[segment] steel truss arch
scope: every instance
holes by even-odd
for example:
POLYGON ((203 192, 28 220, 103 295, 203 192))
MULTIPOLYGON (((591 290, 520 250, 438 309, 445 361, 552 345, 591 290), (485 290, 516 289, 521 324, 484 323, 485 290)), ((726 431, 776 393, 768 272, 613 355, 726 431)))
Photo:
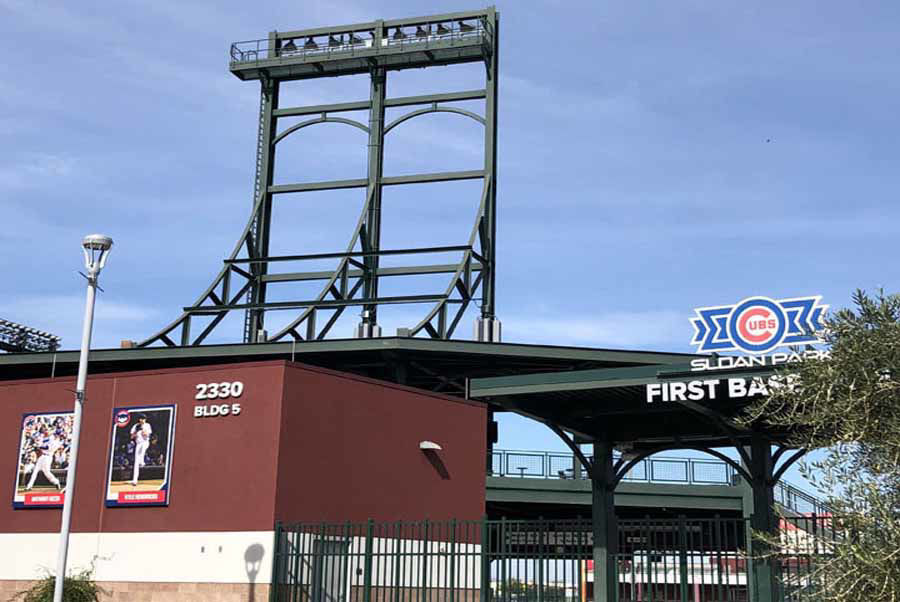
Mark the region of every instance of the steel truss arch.
POLYGON ((289 135, 299 130, 309 126, 324 123, 340 123, 353 126, 367 133, 370 131, 368 127, 357 121, 345 118, 337 117, 331 117, 324 115, 318 118, 305 121, 289 127, 274 137, 272 143, 273 147, 289 135))
POLYGON ((463 109, 452 107, 440 106, 435 103, 432 107, 412 111, 397 118, 384 128, 385 135, 394 128, 402 123, 421 115, 441 112, 459 114, 470 118, 483 125, 486 123, 483 117, 473 112, 463 109))

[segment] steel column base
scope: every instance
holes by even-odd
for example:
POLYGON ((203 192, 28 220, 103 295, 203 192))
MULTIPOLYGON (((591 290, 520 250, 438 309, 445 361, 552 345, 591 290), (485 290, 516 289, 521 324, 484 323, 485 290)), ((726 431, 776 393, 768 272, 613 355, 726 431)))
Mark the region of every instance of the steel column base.
POLYGON ((356 327, 354 331, 354 337, 360 339, 381 337, 381 327, 376 324, 368 322, 361 322, 356 327))
POLYGON ((501 323, 499 319, 495 318, 488 318, 480 317, 476 319, 474 331, 474 337, 477 342, 490 342, 499 343, 501 340, 501 323))

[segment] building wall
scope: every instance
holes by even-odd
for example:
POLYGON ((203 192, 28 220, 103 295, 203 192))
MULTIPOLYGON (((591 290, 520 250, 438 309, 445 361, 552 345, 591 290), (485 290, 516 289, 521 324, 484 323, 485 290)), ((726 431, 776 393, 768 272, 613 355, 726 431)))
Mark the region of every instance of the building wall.
POLYGON ((484 515, 485 478, 484 474, 486 409, 484 405, 354 376, 291 364, 286 372, 275 518, 284 521, 337 521, 447 519, 478 519, 484 515), (443 449, 429 457, 418 448, 423 439, 438 443, 443 449))
MULTIPOLYGON (((72 525, 73 532, 240 531, 272 530, 279 423, 284 367, 281 361, 248 365, 185 369, 95 376, 89 379, 84 412, 72 525), (108 464, 113 407, 177 403, 174 449, 172 459, 169 507, 106 508, 105 486, 108 464), (244 381, 244 392, 238 400, 243 408, 241 415, 215 418, 194 418, 193 405, 210 403, 194 399, 198 382, 244 381)), ((0 533, 59 531, 60 509, 13 510, 12 501, 20 425, 24 413, 72 410, 74 381, 66 379, 8 383, 0 383, 0 424, 4 425, 0 458, 0 533)))
MULTIPOLYGON (((84 414, 70 547, 70 569, 94 565, 96 579, 106 584, 113 600, 253 599, 271 580, 275 520, 346 521, 440 518, 479 518, 484 512, 485 411, 482 405, 322 369, 275 361, 90 376, 84 414), (177 404, 169 507, 106 507, 104 499, 114 407, 177 404), (242 397, 219 402, 240 402, 243 411, 237 416, 198 418, 193 407, 217 402, 194 400, 197 383, 243 381, 242 397), (437 468, 419 449, 419 442, 428 439, 442 445, 437 468), (146 582, 161 585, 147 590, 146 582)), ((0 601, 55 564, 61 509, 12 509, 22 414, 72 410, 74 378, 0 382, 0 446, 0 601)))
MULTIPOLYGON (((284 369, 283 361, 265 363, 91 376, 84 410, 68 567, 83 568, 94 565, 96 579, 110 585, 113 599, 136 599, 183 599, 184 590, 168 587, 139 594, 139 583, 217 584, 216 593, 228 584, 269 583, 274 539, 273 529, 278 440, 284 369), (106 507, 105 499, 113 407, 177 404, 168 507, 106 507), (194 400, 197 383, 242 380, 245 392, 236 400, 243 408, 239 416, 194 418, 193 406, 212 402, 194 400), (261 556, 265 561, 247 563, 261 556)), ((55 568, 61 509, 12 509, 21 420, 24 413, 72 410, 74 381, 66 379, 0 383, 0 422, 3 426, 0 443, 0 593, 21 587, 21 582, 39 577, 45 568, 55 568)))

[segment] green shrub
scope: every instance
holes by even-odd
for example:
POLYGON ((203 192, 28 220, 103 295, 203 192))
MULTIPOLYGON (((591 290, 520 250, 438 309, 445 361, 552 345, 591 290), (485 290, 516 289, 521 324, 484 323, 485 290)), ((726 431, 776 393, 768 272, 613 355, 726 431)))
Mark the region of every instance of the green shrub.
MULTIPOLYGON (((63 595, 63 602, 99 602, 101 594, 108 593, 93 581, 93 566, 64 578, 63 595)), ((14 597, 22 602, 52 602, 55 584, 55 577, 48 571, 45 577, 36 582, 28 589, 19 593, 14 597)))

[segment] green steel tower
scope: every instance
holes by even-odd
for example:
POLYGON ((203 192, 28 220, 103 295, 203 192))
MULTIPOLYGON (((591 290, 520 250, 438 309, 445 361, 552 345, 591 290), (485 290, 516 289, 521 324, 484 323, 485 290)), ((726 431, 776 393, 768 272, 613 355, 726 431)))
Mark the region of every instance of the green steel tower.
POLYGON ((178 318, 138 345, 200 346, 231 311, 244 311, 244 343, 285 340, 303 341, 323 339, 348 306, 361 308, 361 319, 355 330, 356 337, 380 337, 379 307, 391 304, 422 305, 422 318, 396 334, 444 339, 452 338, 469 304, 481 305, 475 326, 475 340, 496 343, 500 338, 500 323, 495 314, 496 194, 499 15, 492 6, 484 10, 284 32, 273 32, 265 39, 234 43, 230 50, 230 71, 241 80, 259 80, 261 93, 252 213, 242 234, 214 281, 178 318), (483 180, 480 203, 469 239, 456 246, 382 249, 382 195, 384 187, 461 180, 483 180), (439 111, 475 120, 484 126, 484 162, 481 169, 395 176, 384 176, 385 137, 399 124, 419 116, 439 111), (359 189, 365 196, 361 213, 345 249, 305 255, 270 255, 270 243, 273 205, 281 196, 340 189, 359 189), (367 133, 367 175, 357 179, 275 185, 275 156, 279 142, 305 128, 326 122, 348 125, 367 133), (391 99, 387 94, 388 75, 397 70, 474 63, 484 63, 484 88, 391 99), (282 106, 278 100, 283 85, 302 85, 306 80, 368 73, 370 84, 369 99, 317 106, 282 106), (446 285, 430 294, 385 296, 379 289, 381 278, 447 274, 446 285), (321 282, 314 297, 272 301, 269 293, 281 283, 321 282), (291 320, 270 334, 266 331, 266 314, 273 311, 292 311, 291 320), (286 271, 283 267, 330 259, 337 267, 326 271, 286 271), (385 110, 394 107, 410 107, 408 112, 386 123, 385 110), (482 115, 459 106, 459 102, 484 100, 482 115), (432 256, 452 257, 447 263, 425 264, 420 259, 432 256), (342 114, 364 111, 369 115, 366 123, 342 114), (285 127, 283 119, 301 117, 306 119, 285 127), (391 266, 382 265, 383 258, 391 256, 391 266))

